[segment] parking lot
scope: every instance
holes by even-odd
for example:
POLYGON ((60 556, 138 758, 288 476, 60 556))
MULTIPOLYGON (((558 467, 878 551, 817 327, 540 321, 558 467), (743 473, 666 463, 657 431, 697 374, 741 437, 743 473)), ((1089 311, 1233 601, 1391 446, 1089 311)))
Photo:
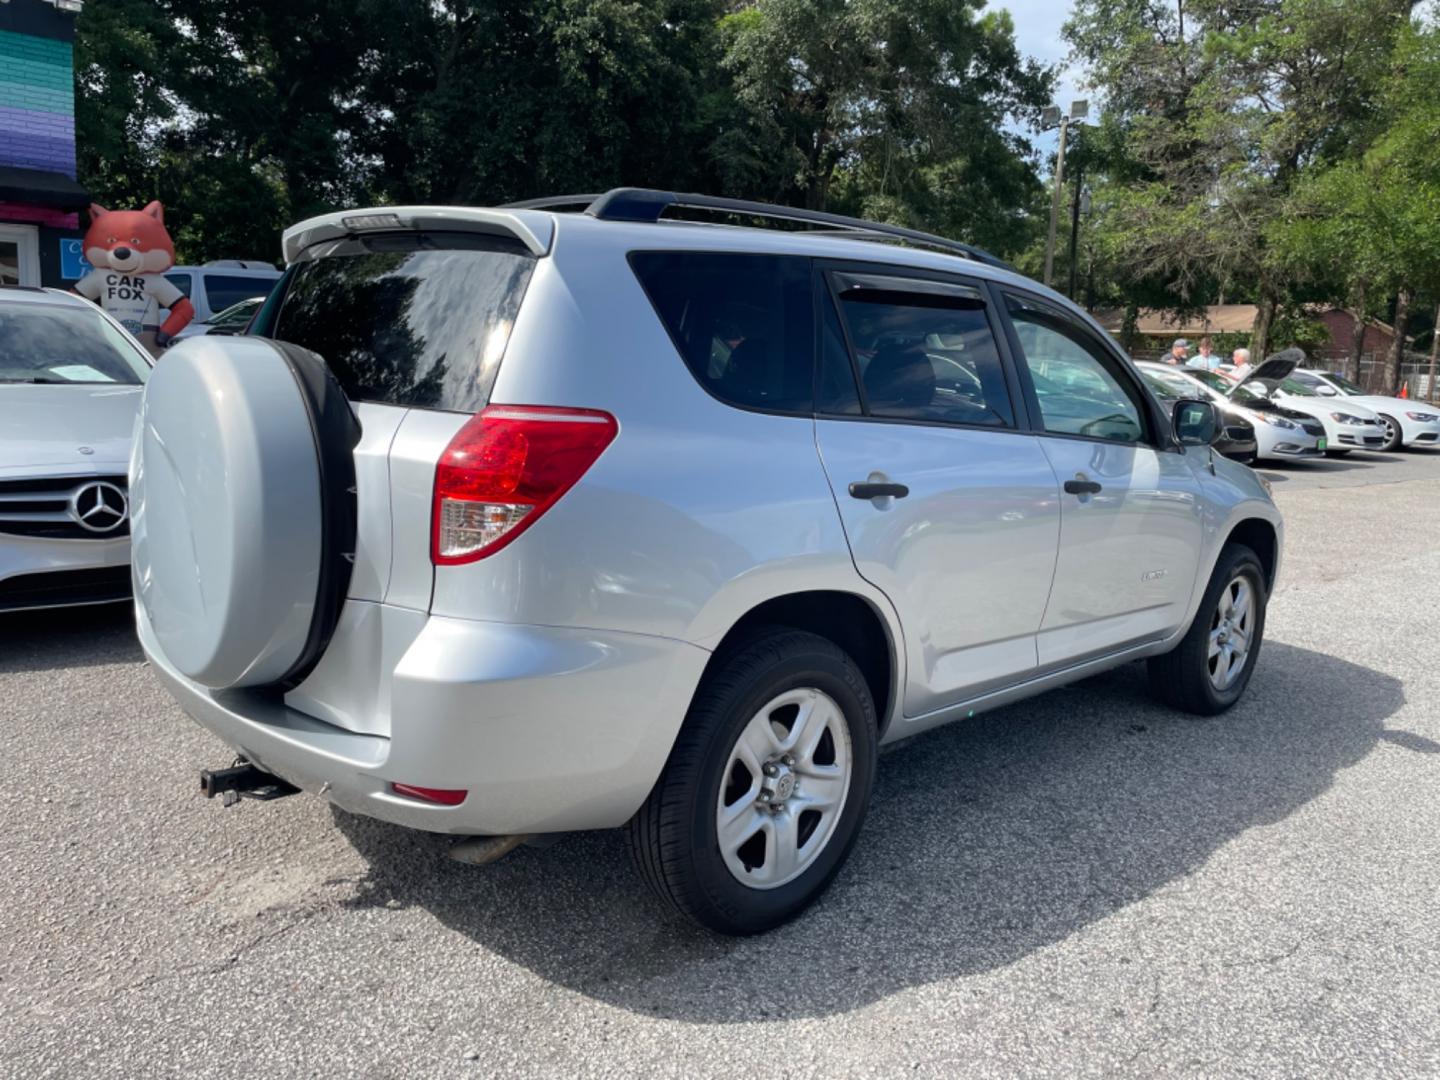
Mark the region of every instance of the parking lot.
POLYGON ((828 895, 800 921, 758 940, 718 940, 666 916, 644 891, 616 834, 574 836, 479 869, 447 861, 443 841, 341 814, 310 796, 223 810, 197 793, 197 770, 230 763, 224 748, 181 714, 144 665, 124 610, 79 610, 0 621, 0 860, 0 1073, 8 1075, 306 1075, 804 1076, 1419 1075, 1440 1072, 1440 602, 1440 453, 1415 452, 1265 470, 1287 519, 1287 551, 1260 664, 1246 698, 1226 716, 1202 721, 1153 706, 1136 666, 900 744, 884 757, 872 812, 853 857, 828 895))

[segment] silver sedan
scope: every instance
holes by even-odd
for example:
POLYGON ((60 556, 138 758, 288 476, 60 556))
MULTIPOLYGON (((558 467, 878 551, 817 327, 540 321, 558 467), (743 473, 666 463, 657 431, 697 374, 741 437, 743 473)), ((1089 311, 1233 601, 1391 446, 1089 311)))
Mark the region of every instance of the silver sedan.
POLYGON ((128 493, 126 480, 133 424, 152 361, 121 326, 88 301, 55 289, 0 288, 0 612, 118 601, 130 597, 128 493))

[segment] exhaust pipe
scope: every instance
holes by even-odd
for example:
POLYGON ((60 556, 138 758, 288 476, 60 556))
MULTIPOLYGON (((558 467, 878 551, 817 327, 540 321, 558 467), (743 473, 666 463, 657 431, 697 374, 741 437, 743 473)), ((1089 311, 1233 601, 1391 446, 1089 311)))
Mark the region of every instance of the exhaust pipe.
POLYGON ((200 777, 201 792, 209 799, 221 795, 223 806, 232 806, 242 798, 249 798, 261 801, 276 799, 297 793, 299 789, 281 778, 260 769, 252 763, 240 758, 232 767, 215 770, 202 770, 200 777))
POLYGON ((530 839, 528 835, 510 835, 508 836, 487 836, 473 837, 459 841, 450 847, 448 852, 451 858, 463 863, 474 865, 483 865, 496 861, 530 839))

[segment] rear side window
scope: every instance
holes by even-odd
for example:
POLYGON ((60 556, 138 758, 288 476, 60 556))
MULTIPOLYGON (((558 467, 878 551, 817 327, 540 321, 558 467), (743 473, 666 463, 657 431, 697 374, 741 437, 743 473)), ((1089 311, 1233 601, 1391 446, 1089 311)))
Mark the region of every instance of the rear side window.
POLYGON ((850 289, 841 293, 841 306, 859 371, 868 415, 884 418, 1008 427, 1015 424, 1002 364, 980 294, 966 296, 898 292, 885 289, 850 289))
POLYGON ((712 395, 730 404, 752 409, 808 415, 812 414, 814 334, 810 260, 801 257, 699 252, 634 252, 630 263, 690 371, 712 395))
POLYGON ((192 293, 192 278, 190 274, 186 273, 173 273, 165 275, 167 281, 175 285, 186 298, 190 298, 192 293))
POLYGON ((206 274, 204 278, 205 291, 210 310, 214 312, 220 312, 244 300, 265 297, 274 285, 276 279, 260 277, 248 277, 206 274))
POLYGON ((345 239, 321 247, 310 260, 295 264, 287 274, 278 303, 267 303, 251 332, 299 345, 322 356, 352 400, 475 413, 486 404, 536 261, 517 240, 463 233, 391 233, 345 239))

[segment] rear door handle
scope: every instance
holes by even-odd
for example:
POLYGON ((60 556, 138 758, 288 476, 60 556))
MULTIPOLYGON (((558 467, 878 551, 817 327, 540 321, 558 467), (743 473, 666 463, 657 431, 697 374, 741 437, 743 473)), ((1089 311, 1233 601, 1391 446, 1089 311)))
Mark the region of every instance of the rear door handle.
POLYGON ((856 499, 868 500, 887 496, 898 498, 906 497, 909 493, 908 487, 903 484, 892 482, 881 482, 867 481, 850 483, 848 487, 849 494, 856 499))
POLYGON ((1064 482, 1063 489, 1066 493, 1077 495, 1093 494, 1098 493, 1102 490, 1102 485, 1094 481, 1078 479, 1072 479, 1064 482))

